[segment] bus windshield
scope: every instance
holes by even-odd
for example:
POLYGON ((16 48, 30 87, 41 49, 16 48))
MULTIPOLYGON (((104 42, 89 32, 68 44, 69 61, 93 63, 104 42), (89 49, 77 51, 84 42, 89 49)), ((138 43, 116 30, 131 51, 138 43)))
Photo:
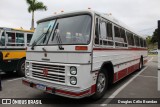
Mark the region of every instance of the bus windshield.
POLYGON ((37 40, 40 38, 40 39, 37 44, 38 45, 56 45, 61 44, 65 45, 82 44, 89 44, 90 40, 91 28, 91 16, 89 15, 77 15, 79 16, 74 16, 62 18, 56 19, 52 21, 44 22, 40 23, 37 28, 34 34, 30 44, 31 45, 37 40), (40 37, 43 33, 44 29, 45 29, 48 28, 50 29, 48 33, 45 37, 40 37), (52 25, 52 28, 50 28, 50 25, 52 25), (46 41, 46 42, 43 41, 47 40, 46 41))
POLYGON ((49 34, 50 35, 52 31, 51 31, 54 25, 55 21, 56 20, 54 20, 45 22, 39 24, 36 29, 31 40, 30 45, 42 45, 46 44, 49 38, 49 34))

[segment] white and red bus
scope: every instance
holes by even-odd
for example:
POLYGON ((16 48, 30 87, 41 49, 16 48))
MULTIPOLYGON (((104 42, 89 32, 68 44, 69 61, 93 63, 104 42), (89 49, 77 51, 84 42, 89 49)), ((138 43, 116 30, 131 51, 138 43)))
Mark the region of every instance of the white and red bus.
POLYGON ((147 61, 147 52, 146 43, 145 39, 119 22, 119 21, 115 19, 110 16, 101 14, 97 12, 86 10, 88 11, 80 11, 69 13, 62 13, 55 16, 50 17, 37 21, 38 25, 29 46, 27 50, 26 61, 26 77, 21 81, 26 85, 35 88, 57 95, 74 98, 81 98, 91 96, 96 99, 101 98, 105 93, 109 85, 114 83, 120 80, 135 71, 142 68, 142 67, 147 61))

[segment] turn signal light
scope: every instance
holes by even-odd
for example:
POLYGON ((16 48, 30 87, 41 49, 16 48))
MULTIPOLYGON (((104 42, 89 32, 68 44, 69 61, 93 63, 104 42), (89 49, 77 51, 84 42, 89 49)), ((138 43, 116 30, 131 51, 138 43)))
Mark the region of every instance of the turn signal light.
POLYGON ((86 46, 77 46, 76 45, 75 50, 88 50, 88 47, 86 46))

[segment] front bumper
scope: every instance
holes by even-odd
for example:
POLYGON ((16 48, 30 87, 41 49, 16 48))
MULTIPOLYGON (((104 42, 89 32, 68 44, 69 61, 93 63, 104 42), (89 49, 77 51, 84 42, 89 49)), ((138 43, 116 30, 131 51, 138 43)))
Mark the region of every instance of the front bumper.
POLYGON ((53 86, 54 87, 47 86, 46 84, 42 84, 40 83, 34 82, 26 78, 23 78, 22 81, 23 84, 30 87, 38 89, 37 86, 38 85, 40 84, 45 86, 46 88, 46 89, 42 91, 44 91, 48 93, 49 93, 61 96, 72 98, 78 99, 83 98, 89 96, 90 96, 95 93, 93 93, 94 91, 92 90, 95 90, 95 85, 91 86, 91 88, 87 89, 82 91, 76 92, 67 91, 62 89, 57 89, 53 86))

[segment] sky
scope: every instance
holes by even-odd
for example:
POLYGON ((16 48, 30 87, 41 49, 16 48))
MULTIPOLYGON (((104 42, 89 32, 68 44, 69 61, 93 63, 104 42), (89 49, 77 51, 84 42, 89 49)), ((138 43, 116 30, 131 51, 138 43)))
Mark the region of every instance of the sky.
MULTIPOLYGON (((97 11, 101 13, 111 13, 113 17, 121 21, 139 33, 143 36, 152 35, 154 31, 157 27, 157 21, 160 20, 160 0, 39 0, 37 1, 41 1, 48 7, 48 11, 39 11, 35 12, 35 22, 43 18, 54 15, 55 12, 59 13, 63 10, 65 12, 80 10, 82 10, 90 8, 95 11, 97 11)), ((25 29, 30 29, 31 25, 31 13, 28 13, 28 9, 27 11, 28 6, 26 2, 26 0, 0 0, 0 27, 11 27, 18 28, 22 27, 25 29)))

